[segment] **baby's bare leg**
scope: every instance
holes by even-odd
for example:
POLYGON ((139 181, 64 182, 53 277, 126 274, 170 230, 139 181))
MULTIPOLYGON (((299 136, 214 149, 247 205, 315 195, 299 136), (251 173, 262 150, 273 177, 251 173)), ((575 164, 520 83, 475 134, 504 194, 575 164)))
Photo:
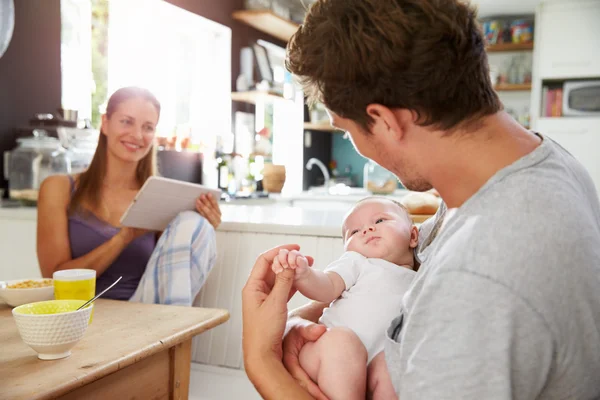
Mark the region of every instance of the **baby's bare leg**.
POLYGON ((398 399, 395 392, 389 373, 383 352, 380 352, 373 358, 368 367, 368 399, 377 400, 389 400, 398 399))
POLYGON ((315 342, 308 343, 302 348, 299 358, 300 364, 310 377, 316 382, 323 393, 331 400, 364 400, 366 392, 367 368, 367 351, 358 337, 353 331, 343 328, 331 328, 315 342))

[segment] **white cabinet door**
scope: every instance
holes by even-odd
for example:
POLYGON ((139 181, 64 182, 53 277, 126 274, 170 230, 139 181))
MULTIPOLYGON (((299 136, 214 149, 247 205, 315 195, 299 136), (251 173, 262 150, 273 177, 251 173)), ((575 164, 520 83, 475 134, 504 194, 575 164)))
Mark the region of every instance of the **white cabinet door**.
POLYGON ((0 263, 0 280, 30 279, 34 278, 41 277, 41 273, 39 269, 36 252, 36 220, 14 219, 8 219, 0 218, 0 253, 2 256, 0 263))
POLYGON ((299 199, 294 199, 292 202, 292 206, 301 208, 309 210, 332 210, 345 212, 349 210, 354 206, 355 202, 353 201, 335 201, 321 200, 299 199))
POLYGON ((600 193, 600 118, 541 118, 537 123, 536 131, 551 138, 558 143, 568 151, 583 164, 590 174, 596 186, 598 193, 600 193))
POLYGON ((536 46, 540 46, 539 71, 542 79, 600 77, 600 0, 570 0, 562 2, 550 2, 541 4, 538 16, 536 34, 536 46))
MULTIPOLYGON (((229 321, 194 338, 192 356, 194 362, 239 369, 243 368, 243 355, 241 346, 242 336, 242 314, 241 293, 257 256, 267 249, 286 243, 294 243, 299 244, 303 253, 315 257, 315 268, 322 269, 343 254, 343 243, 341 238, 269 234, 253 232, 231 232, 217 231, 217 258, 216 263, 194 304, 200 307, 228 309, 230 313, 229 321)), ((307 298, 297 292, 288 303, 288 309, 293 309, 310 302, 307 298)))

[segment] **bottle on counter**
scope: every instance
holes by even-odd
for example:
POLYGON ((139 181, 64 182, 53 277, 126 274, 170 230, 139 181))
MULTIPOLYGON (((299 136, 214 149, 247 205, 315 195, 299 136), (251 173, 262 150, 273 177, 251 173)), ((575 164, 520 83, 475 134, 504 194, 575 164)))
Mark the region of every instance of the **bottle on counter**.
POLYGON ((218 187, 224 190, 228 190, 229 186, 229 182, 230 172, 229 165, 227 160, 224 155, 217 157, 217 177, 218 187))
POLYGON ((363 171, 363 184, 364 188, 373 194, 391 194, 398 188, 398 181, 395 175, 370 159, 365 165, 363 171))

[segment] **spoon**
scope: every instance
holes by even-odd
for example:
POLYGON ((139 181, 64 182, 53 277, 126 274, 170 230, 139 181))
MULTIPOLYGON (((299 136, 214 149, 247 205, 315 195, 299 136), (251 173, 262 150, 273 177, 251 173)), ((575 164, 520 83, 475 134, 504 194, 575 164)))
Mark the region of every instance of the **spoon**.
POLYGON ((76 310, 77 311, 85 307, 97 299, 105 293, 119 282, 122 278, 122 276, 120 276, 116 281, 100 293, 85 303, 76 310))

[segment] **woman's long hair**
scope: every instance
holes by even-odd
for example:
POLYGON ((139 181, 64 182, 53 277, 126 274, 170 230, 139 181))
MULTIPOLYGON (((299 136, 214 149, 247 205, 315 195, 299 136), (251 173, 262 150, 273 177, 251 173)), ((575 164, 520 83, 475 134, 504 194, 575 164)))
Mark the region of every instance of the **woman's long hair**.
MULTIPOLYGON (((107 136, 102 132, 100 132, 98 145, 92 160, 87 170, 80 174, 77 179, 76 188, 69 205, 69 213, 73 213, 82 210, 84 204, 93 210, 97 210, 100 204, 99 199, 103 186, 103 182, 106 173, 107 153, 107 136)), ((110 98, 107 105, 106 114, 107 118, 111 118, 119 104, 133 98, 140 98, 151 102, 155 107, 160 117, 160 103, 152 93, 146 89, 135 87, 124 87, 116 91, 110 98)), ((136 173, 137 184, 141 187, 149 177, 157 174, 156 159, 156 149, 153 144, 151 149, 145 157, 138 162, 136 173)))

